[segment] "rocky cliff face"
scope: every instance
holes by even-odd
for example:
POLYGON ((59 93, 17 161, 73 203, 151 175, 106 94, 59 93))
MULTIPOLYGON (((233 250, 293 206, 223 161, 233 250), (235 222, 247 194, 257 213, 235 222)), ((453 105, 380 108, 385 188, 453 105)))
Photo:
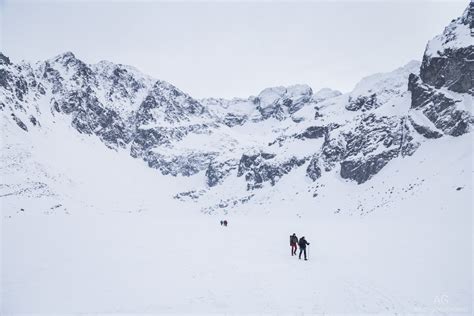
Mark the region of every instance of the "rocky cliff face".
MULTIPOLYGON (((132 67, 103 61, 92 65, 84 63, 71 53, 66 53, 46 61, 33 64, 25 63, 13 64, 7 56, 0 54, 0 107, 2 118, 18 126, 18 133, 37 132, 44 128, 53 129, 56 120, 70 120, 70 125, 79 133, 97 137, 112 150, 126 151, 133 157, 144 160, 150 167, 170 176, 201 176, 203 187, 194 190, 200 194, 177 194, 197 199, 221 186, 244 182, 244 191, 252 191, 275 185, 290 174, 298 174, 301 180, 316 184, 323 176, 335 176, 361 184, 368 181, 393 159, 409 157, 426 141, 444 137, 455 137, 470 132, 474 121, 472 116, 474 49, 469 27, 473 20, 471 12, 467 11, 449 25, 442 34, 428 43, 422 63, 412 62, 390 73, 378 74, 365 78, 349 93, 343 94, 330 88, 315 92, 307 85, 267 88, 258 95, 243 99, 212 99, 196 100, 169 83, 148 77, 132 67)), ((245 197, 226 198, 224 204, 248 200, 254 195, 246 193, 245 197)))
MULTIPOLYGON (((462 16, 454 20, 447 26, 442 34, 429 41, 424 54, 419 76, 414 74, 410 76, 408 89, 412 93, 411 108, 420 112, 442 133, 453 136, 458 136, 469 132, 473 122, 472 117, 472 99, 474 95, 474 39, 471 35, 470 27, 473 22, 473 11, 471 3, 471 8, 467 8, 462 16)), ((429 129, 426 125, 420 128, 429 129)), ((426 134, 433 136, 433 132, 426 134)))

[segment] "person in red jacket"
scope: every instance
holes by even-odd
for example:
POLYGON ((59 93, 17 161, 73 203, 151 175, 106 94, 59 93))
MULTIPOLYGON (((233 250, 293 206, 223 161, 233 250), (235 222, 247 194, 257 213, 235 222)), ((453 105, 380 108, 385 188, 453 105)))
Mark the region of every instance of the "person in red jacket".
POLYGON ((294 232, 293 235, 290 236, 291 255, 293 256, 296 255, 297 248, 298 238, 294 232))

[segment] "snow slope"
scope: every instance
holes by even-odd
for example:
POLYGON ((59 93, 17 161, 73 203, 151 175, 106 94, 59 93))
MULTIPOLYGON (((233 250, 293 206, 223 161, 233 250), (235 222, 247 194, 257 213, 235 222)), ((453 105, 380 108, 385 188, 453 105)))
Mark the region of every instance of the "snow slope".
MULTIPOLYGON (((2 280, 3 314, 33 313, 50 314, 93 313, 206 313, 220 313, 417 314, 469 315, 472 311, 472 200, 472 151, 466 144, 473 140, 467 136, 444 140, 443 144, 451 149, 434 161, 431 157, 439 151, 439 143, 433 142, 421 149, 408 161, 397 161, 383 171, 389 181, 377 181, 371 184, 377 188, 377 193, 363 185, 354 190, 345 183, 330 183, 337 187, 328 191, 324 200, 309 209, 304 198, 288 204, 274 199, 269 206, 260 207, 256 202, 228 215, 229 227, 223 229, 218 222, 223 216, 202 216, 194 211, 187 211, 167 200, 150 203, 155 206, 141 211, 136 207, 126 210, 117 205, 107 208, 88 209, 78 202, 66 210, 60 208, 50 211, 40 205, 23 201, 24 213, 7 197, 2 218, 3 254, 2 280), (357 201, 371 200, 389 192, 398 197, 370 216, 362 216, 349 212, 351 207, 357 207, 357 201), (306 236, 310 243, 308 262, 291 257, 287 238, 293 232, 306 236), (336 204, 342 211, 334 215, 336 204)), ((280 190, 287 189, 290 185, 281 182, 275 186, 280 190)), ((133 184, 143 189, 139 180, 133 184)))

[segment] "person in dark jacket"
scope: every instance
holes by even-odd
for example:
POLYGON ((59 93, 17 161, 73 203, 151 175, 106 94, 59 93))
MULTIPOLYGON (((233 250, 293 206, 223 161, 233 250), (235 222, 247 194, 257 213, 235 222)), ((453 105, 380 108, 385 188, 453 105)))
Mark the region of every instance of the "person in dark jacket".
POLYGON ((223 223, 226 228, 228 224, 227 220, 224 220, 223 223))
POLYGON ((304 251, 304 260, 307 260, 306 246, 311 244, 307 242, 304 236, 300 238, 298 244, 300 248, 299 257, 300 260, 301 258, 301 256, 304 251))
POLYGON ((296 255, 297 248, 298 238, 294 232, 293 235, 290 236, 291 255, 293 256, 296 255))

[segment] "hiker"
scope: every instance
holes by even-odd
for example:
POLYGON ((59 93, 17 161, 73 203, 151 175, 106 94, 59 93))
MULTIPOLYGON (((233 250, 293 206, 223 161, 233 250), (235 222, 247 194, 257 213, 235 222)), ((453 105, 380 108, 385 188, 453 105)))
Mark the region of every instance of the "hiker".
POLYGON ((223 223, 226 228, 228 223, 227 221, 228 220, 224 220, 223 223))
POLYGON ((297 248, 298 238, 294 232, 293 235, 290 236, 291 255, 293 256, 296 255, 297 248))
POLYGON ((223 221, 221 219, 220 224, 222 227, 223 225, 223 221))
POLYGON ((301 256, 304 251, 304 260, 307 260, 306 246, 311 244, 307 242, 304 236, 300 238, 298 244, 300 248, 299 257, 300 260, 301 258, 301 256))

